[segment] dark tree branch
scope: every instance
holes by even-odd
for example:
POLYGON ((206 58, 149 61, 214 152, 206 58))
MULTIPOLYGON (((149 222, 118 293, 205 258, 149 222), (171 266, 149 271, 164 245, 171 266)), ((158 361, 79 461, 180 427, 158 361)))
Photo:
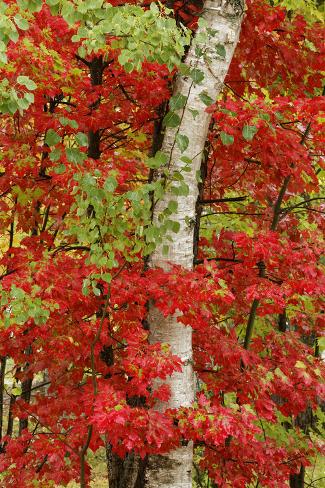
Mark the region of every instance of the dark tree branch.
POLYGON ((201 200, 198 202, 202 205, 207 205, 216 203, 233 202, 237 202, 244 201, 249 197, 247 196, 240 196, 238 197, 233 197, 214 199, 201 200))

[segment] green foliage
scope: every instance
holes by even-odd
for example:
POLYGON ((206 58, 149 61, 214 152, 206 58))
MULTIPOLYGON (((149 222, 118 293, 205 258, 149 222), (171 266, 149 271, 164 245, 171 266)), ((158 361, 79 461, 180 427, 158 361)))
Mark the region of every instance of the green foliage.
POLYGON ((31 288, 31 291, 28 293, 12 284, 10 292, 4 291, 0 284, 1 306, 6 307, 3 315, 5 327, 9 327, 12 323, 22 325, 26 323, 29 319, 33 319, 36 325, 40 325, 45 323, 49 317, 51 310, 58 308, 57 304, 44 301, 38 295, 40 288, 34 284, 31 288))
MULTIPOLYGON (((71 25, 79 24, 77 34, 71 39, 75 42, 81 42, 79 49, 80 56, 84 56, 101 51, 115 48, 120 50, 119 62, 129 72, 140 69, 144 60, 165 64, 171 70, 181 65, 186 46, 190 44, 190 32, 184 28, 178 29, 175 21, 170 15, 170 10, 163 8, 159 9, 155 2, 151 5, 149 10, 144 10, 140 7, 132 5, 114 7, 109 3, 98 0, 85 1, 81 0, 69 1, 47 0, 53 15, 60 13, 65 20, 71 25), (114 38, 109 48, 107 41, 108 36, 114 38)), ((29 25, 25 15, 40 11, 42 4, 42 0, 18 0, 19 11, 12 20, 6 2, 0 1, 0 63, 7 63, 6 48, 9 41, 17 42, 19 35, 17 27, 22 30, 27 30, 29 25)), ((33 94, 26 92, 20 96, 14 87, 9 87, 9 81, 5 78, 0 83, 0 112, 5 113, 13 113, 27 109, 34 100, 33 94)), ((25 75, 16 80, 30 91, 36 88, 36 84, 25 75)))
POLYGON ((151 62, 165 63, 171 71, 176 66, 180 65, 185 46, 189 44, 190 40, 189 32, 183 29, 178 29, 175 20, 169 16, 170 11, 166 9, 159 9, 156 3, 152 3, 149 10, 144 10, 140 7, 132 5, 114 7, 107 3, 88 1, 65 1, 62 6, 61 14, 70 25, 80 22, 80 26, 75 36, 73 36, 73 41, 82 43, 79 49, 80 57, 102 49, 107 50, 107 36, 118 38, 112 42, 111 47, 120 49, 119 61, 121 65, 126 67, 127 72, 141 69, 142 62, 146 59, 151 62))
POLYGON ((204 75, 202 71, 196 68, 195 68, 190 72, 190 76, 194 83, 197 84, 201 84, 204 79, 204 75))
MULTIPOLYGON (((14 88, 16 87, 10 86, 9 79, 5 78, 0 81, 0 112, 13 114, 18 111, 21 112, 28 108, 30 104, 34 102, 34 95, 29 92, 19 92, 14 88)), ((34 87, 34 82, 27 77, 20 76, 19 79, 23 78, 20 83, 25 85, 25 87, 27 83, 29 87, 34 87)), ((17 79, 17 80, 19 84, 19 80, 17 79)))
POLYGON ((167 155, 161 151, 157 151, 154 157, 148 158, 147 158, 145 162, 148 167, 153 169, 157 169, 167 163, 168 159, 167 155))
POLYGON ((67 160, 72 163, 76 164, 77 165, 82 165, 87 156, 86 154, 78 149, 73 147, 74 148, 67 148, 66 151, 67 160))
MULTIPOLYGON (((91 286, 95 295, 98 291, 95 284, 99 278, 109 282, 111 278, 110 270, 118 266, 116 254, 122 255, 126 261, 138 261, 138 253, 150 254, 169 232, 176 233, 179 229, 179 223, 169 218, 177 209, 176 201, 171 201, 166 209, 161 213, 159 222, 155 225, 151 221, 151 195, 153 191, 157 197, 161 196, 165 191, 161 180, 138 187, 123 194, 116 194, 117 182, 117 172, 111 172, 104 180, 98 168, 94 173, 78 173, 73 177, 77 184, 74 188, 75 198, 74 210, 76 211, 77 221, 73 222, 64 233, 69 239, 72 235, 79 245, 89 247, 87 263, 96 265, 98 271, 89 277, 84 283, 84 294, 89 293, 89 287, 91 286)), ((166 156, 159 151, 154 158, 148 158, 147 164, 151 167, 157 167, 166 163, 166 156)), ((172 192, 179 194, 188 194, 188 188, 183 181, 178 181, 172 192)))
POLYGON ((215 48, 217 55, 223 59, 225 59, 226 55, 226 50, 224 45, 222 44, 216 44, 215 48))
POLYGON ((172 96, 169 101, 169 106, 171 111, 176 111, 181 109, 185 107, 187 101, 187 97, 184 95, 180 93, 179 94, 172 96))
POLYGON ((232 135, 225 133, 227 132, 221 131, 220 134, 221 140, 224 145, 232 145, 234 142, 234 137, 232 135))
POLYGON ((243 137, 248 141, 251 141, 256 133, 257 132, 257 128, 256 126, 248 125, 245 124, 243 128, 242 133, 243 137))
POLYGON ((214 102, 214 100, 208 95, 206 91, 204 91, 199 94, 199 97, 203 103, 207 106, 209 106, 213 104, 214 102))
POLYGON ((303 15, 306 20, 310 22, 324 22, 325 19, 324 14, 324 3, 316 0, 272 0, 272 4, 276 6, 278 5, 286 8, 288 12, 289 12, 295 15, 298 14, 303 15))
POLYGON ((164 126, 167 127, 174 128, 178 127, 181 121, 179 115, 174 112, 171 111, 167 113, 168 114, 164 117, 163 122, 164 126))
POLYGON ((61 138, 53 129, 49 129, 46 134, 44 142, 48 145, 50 146, 54 146, 60 142, 61 140, 61 138))
POLYGON ((189 144, 189 139, 186 135, 178 134, 177 134, 175 139, 178 147, 182 153, 186 150, 189 144))

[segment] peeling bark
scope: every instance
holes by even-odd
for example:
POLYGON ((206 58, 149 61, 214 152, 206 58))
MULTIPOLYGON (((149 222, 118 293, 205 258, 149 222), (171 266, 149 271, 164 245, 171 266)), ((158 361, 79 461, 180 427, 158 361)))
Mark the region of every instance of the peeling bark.
MULTIPOLYGON (((215 36, 206 43, 201 43, 199 47, 206 55, 198 59, 194 44, 189 48, 185 63, 191 67, 199 69, 204 75, 203 83, 196 85, 190 77, 179 76, 176 81, 173 95, 181 94, 187 97, 186 107, 178 112, 182 122, 179 127, 166 129, 162 146, 162 151, 169 156, 169 170, 182 172, 184 180, 189 189, 188 196, 175 196, 168 189, 162 199, 155 205, 153 216, 155 222, 171 200, 177 200, 178 208, 172 219, 180 223, 180 230, 169 244, 168 254, 164 255, 159 245, 150 258, 150 265, 168 269, 169 264, 177 264, 191 270, 193 263, 193 242, 197 200, 199 191, 197 177, 203 157, 211 116, 206 111, 206 106, 200 98, 200 94, 204 91, 212 100, 216 100, 222 88, 239 36, 244 7, 240 0, 225 1, 221 0, 205 2, 202 16, 206 22, 206 26, 198 29, 196 37, 208 28, 215 36), (182 154, 175 143, 177 133, 188 136, 189 142, 187 150, 182 154), (186 173, 181 171, 184 163, 179 159, 184 155, 192 160, 192 170, 186 173), (225 57, 216 55, 216 45, 223 45, 225 49, 225 57), (197 114, 194 118, 193 113, 197 114)), ((185 327, 177 321, 177 314, 165 318, 151 303, 149 312, 150 338, 152 342, 166 342, 170 344, 172 352, 182 359, 183 367, 181 373, 174 373, 168 380, 171 392, 171 397, 167 404, 156 406, 161 410, 191 405, 194 399, 194 389, 192 359, 192 331, 190 327, 185 327)), ((192 467, 193 447, 190 443, 162 456, 153 456, 149 457, 145 480, 145 488, 190 488, 192 484, 192 467)))

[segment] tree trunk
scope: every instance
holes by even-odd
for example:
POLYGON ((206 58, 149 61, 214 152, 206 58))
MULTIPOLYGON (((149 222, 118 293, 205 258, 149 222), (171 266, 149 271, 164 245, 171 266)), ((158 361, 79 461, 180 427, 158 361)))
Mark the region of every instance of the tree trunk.
POLYGON ((290 488, 304 488, 305 485, 304 480, 305 470, 304 466, 301 466, 300 471, 299 473, 290 475, 290 479, 289 482, 290 488))
MULTIPOLYGON (((193 265, 193 237, 198 186, 197 175, 201 166, 211 115, 206 112, 206 106, 199 96, 203 92, 215 102, 221 90, 238 40, 244 7, 240 0, 210 0, 204 3, 203 16, 207 25, 199 28, 194 38, 208 31, 212 35, 199 44, 203 56, 198 59, 198 43, 190 47, 186 60, 186 65, 200 70, 204 75, 203 83, 195 84, 191 78, 186 76, 179 76, 176 81, 173 96, 180 94, 187 97, 186 107, 178 112, 182 123, 176 128, 167 128, 163 139, 162 151, 169 156, 169 168, 171 172, 180 171, 189 190, 188 196, 176 196, 167 190, 161 200, 155 205, 153 218, 156 223, 159 216, 172 200, 177 200, 178 208, 172 219, 180 223, 180 230, 171 242, 167 241, 169 248, 167 256, 162 253, 162 246, 158 246, 151 257, 150 265, 168 269, 169 263, 180 265, 190 270, 193 265), (188 136, 189 142, 187 149, 183 155, 175 143, 176 134, 188 136), (185 155, 192 160, 190 172, 182 172, 183 162, 179 159, 185 155), (220 54, 220 45, 225 47, 224 53, 220 54)), ((152 342, 168 342, 171 346, 172 352, 182 359, 183 367, 181 373, 174 373, 168 380, 171 392, 170 401, 157 407, 161 410, 191 405, 194 398, 194 391, 192 361, 192 331, 190 327, 185 327, 177 321, 177 314, 165 318, 151 303, 149 313, 150 337, 152 342)), ((192 468, 193 446, 190 442, 163 456, 149 456, 145 479, 147 488, 190 488, 192 484, 192 468)))
POLYGON ((110 445, 106 445, 106 454, 109 477, 108 488, 144 488, 144 480, 145 460, 143 460, 137 455, 131 452, 126 455, 123 459, 112 452, 110 445))

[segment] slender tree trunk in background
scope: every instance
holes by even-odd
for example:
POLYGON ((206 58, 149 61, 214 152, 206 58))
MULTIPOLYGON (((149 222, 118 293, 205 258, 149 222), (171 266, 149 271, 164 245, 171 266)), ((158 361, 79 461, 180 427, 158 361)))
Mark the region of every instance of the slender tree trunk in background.
MULTIPOLYGON (((214 37, 199 47, 207 55, 198 59, 194 46, 191 46, 186 59, 186 64, 203 72, 204 78, 202 84, 196 85, 191 78, 179 76, 176 81, 173 95, 180 94, 187 97, 186 109, 178 112, 182 122, 177 129, 166 129, 162 147, 162 151, 169 156, 170 163, 169 168, 171 172, 178 171, 182 173, 189 190, 188 196, 176 196, 167 190, 162 199, 155 205, 153 218, 156 223, 159 216, 172 200, 177 200, 178 209, 172 218, 180 223, 180 229, 171 242, 166 241, 169 246, 168 254, 164 256, 161 245, 154 251, 150 261, 150 266, 158 266, 168 269, 169 263, 180 265, 190 270, 193 265, 193 248, 194 226, 189 223, 195 222, 196 206, 198 191, 197 175, 201 165, 211 117, 206 111, 206 106, 198 96, 204 91, 212 100, 216 100, 222 88, 239 36, 244 7, 240 1, 210 1, 204 3, 203 17, 209 29, 215 33, 214 37), (175 143, 176 133, 188 136, 189 142, 187 150, 182 154, 175 143), (183 154, 192 160, 191 172, 182 172, 184 164, 179 160, 183 154), (225 45, 225 58, 216 55, 216 45, 225 45), (193 113, 197 114, 194 118, 193 113)), ((183 367, 181 373, 174 373, 168 380, 171 392, 170 401, 158 407, 162 410, 192 405, 194 397, 192 358, 192 331, 190 327, 185 327, 177 321, 177 314, 164 318, 152 303, 149 312, 150 336, 152 342, 168 342, 171 346, 172 352, 182 359, 183 367)), ((193 445, 189 443, 165 455, 149 457, 146 472, 146 488, 190 488, 192 484, 192 469, 193 445)), ((206 29, 199 27, 196 36, 206 29)))
POLYGON ((1 357, 0 362, 0 440, 2 437, 3 433, 4 413, 4 386, 5 382, 6 362, 6 357, 1 357))
POLYGON ((109 469, 109 488, 144 488, 144 478, 145 462, 139 456, 129 452, 123 459, 113 453, 109 446, 107 446, 107 461, 109 469))
MULTIPOLYGON (((31 391, 33 379, 33 377, 25 379, 22 383, 22 390, 21 397, 26 403, 30 403, 31 397, 31 391)), ((19 419, 19 435, 21 435, 23 430, 27 428, 28 426, 28 417, 24 418, 19 419)), ((30 345, 25 352, 27 356, 32 354, 32 348, 30 345)), ((28 369, 29 363, 27 362, 24 368, 24 369, 28 369)))
POLYGON ((301 465, 300 472, 297 474, 290 475, 289 484, 290 488, 304 488, 305 485, 304 480, 305 473, 305 469, 303 465, 301 465))

